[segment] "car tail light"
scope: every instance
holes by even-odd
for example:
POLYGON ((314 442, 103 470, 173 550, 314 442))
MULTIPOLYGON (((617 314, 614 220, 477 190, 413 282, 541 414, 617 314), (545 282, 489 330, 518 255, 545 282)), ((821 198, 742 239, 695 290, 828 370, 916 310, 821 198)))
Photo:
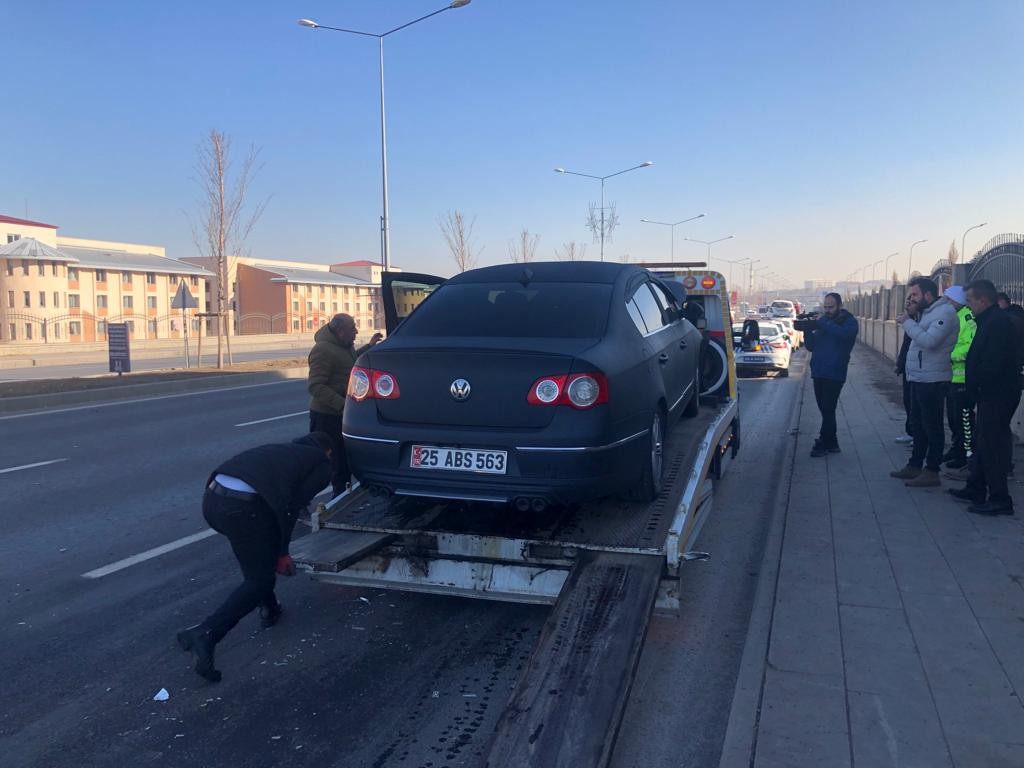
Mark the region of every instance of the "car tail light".
POLYGON ((359 402, 368 399, 397 399, 400 395, 400 390, 397 379, 394 375, 387 372, 356 366, 351 370, 347 392, 349 397, 359 402))
POLYGON ((777 349, 785 349, 787 345, 786 344, 785 342, 777 342, 771 344, 772 348, 777 349))
POLYGON ((532 405, 565 405, 582 410, 608 402, 609 390, 607 379, 602 373, 579 373, 568 375, 564 374, 543 377, 535 381, 531 387, 527 397, 528 403, 532 405))

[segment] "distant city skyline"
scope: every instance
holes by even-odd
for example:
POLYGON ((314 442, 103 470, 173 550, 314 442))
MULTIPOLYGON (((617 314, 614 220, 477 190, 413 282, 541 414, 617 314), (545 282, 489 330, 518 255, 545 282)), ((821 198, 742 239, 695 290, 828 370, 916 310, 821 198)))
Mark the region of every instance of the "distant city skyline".
MULTIPOLYGON (((587 243, 587 257, 598 257, 586 224, 589 204, 599 201, 599 182, 556 174, 555 167, 601 176, 650 160, 653 166, 607 181, 606 195, 620 217, 606 259, 668 260, 671 232, 639 220, 678 221, 706 212, 707 216, 675 228, 675 259, 703 260, 706 248, 683 238, 710 240, 735 235, 712 249, 713 261, 752 258, 798 287, 812 277, 842 282, 850 272, 899 251, 889 266, 904 276, 910 243, 929 240, 915 249, 913 269, 927 271, 974 224, 988 223, 968 236, 967 257, 995 235, 1024 230, 1018 169, 1024 165, 1024 104, 1013 97, 1024 78, 1024 63, 1011 46, 993 44, 992 31, 1022 27, 1024 5, 1018 2, 861 4, 845 8, 803 0, 779 8, 748 1, 721 7, 597 2, 586 5, 477 0, 388 38, 386 70, 392 262, 403 269, 450 274, 454 269, 436 220, 453 209, 475 218, 481 265, 508 261, 507 245, 524 227, 541 236, 536 257, 550 259, 567 242, 587 243)), ((96 6, 14 0, 5 10, 11 34, 4 49, 20 65, 7 90, 9 113, 0 131, 7 152, 0 213, 60 224, 62 234, 157 243, 174 259, 197 256, 185 211, 194 211, 198 190, 192 180, 196 144, 214 126, 232 136, 239 157, 251 143, 261 147, 263 166, 251 194, 270 203, 247 244, 251 256, 325 262, 379 258, 380 171, 376 43, 298 27, 297 18, 377 32, 444 6, 425 0, 354 6, 311 0, 285 7, 270 2, 164 7, 117 2, 96 6)))

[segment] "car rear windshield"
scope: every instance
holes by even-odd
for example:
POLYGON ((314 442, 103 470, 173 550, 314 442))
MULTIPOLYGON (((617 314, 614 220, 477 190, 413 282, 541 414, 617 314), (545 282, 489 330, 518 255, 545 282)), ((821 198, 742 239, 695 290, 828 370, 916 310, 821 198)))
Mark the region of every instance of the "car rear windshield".
POLYGON ((461 283, 442 285, 431 299, 423 303, 401 326, 401 333, 419 336, 593 338, 603 337, 606 328, 612 286, 607 284, 577 283, 531 283, 525 286, 519 283, 461 283))

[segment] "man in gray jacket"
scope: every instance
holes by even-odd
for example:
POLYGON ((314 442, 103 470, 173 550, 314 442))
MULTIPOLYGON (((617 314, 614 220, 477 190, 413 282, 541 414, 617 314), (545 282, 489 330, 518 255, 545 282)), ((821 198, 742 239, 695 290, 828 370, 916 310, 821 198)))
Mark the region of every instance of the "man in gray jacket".
POLYGON ((920 277, 911 280, 908 286, 908 299, 916 304, 920 313, 919 321, 905 313, 896 318, 911 341, 904 368, 911 388, 911 433, 914 438, 913 454, 905 468, 890 473, 893 477, 905 480, 905 485, 913 487, 926 487, 942 485, 938 474, 944 449, 944 402, 952 377, 951 355, 958 336, 959 322, 955 307, 948 300, 939 297, 937 284, 928 278, 920 277))

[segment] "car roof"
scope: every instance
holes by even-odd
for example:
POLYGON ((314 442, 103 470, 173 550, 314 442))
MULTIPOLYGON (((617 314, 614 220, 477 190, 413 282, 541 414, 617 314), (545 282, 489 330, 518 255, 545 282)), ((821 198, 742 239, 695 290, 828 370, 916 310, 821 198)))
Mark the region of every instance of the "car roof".
POLYGON ((646 271, 637 266, 610 262, 577 261, 575 262, 531 262, 527 264, 504 264, 469 270, 453 277, 446 282, 450 284, 463 283, 520 282, 524 280, 542 282, 564 282, 615 283, 624 272, 640 273, 646 271))

